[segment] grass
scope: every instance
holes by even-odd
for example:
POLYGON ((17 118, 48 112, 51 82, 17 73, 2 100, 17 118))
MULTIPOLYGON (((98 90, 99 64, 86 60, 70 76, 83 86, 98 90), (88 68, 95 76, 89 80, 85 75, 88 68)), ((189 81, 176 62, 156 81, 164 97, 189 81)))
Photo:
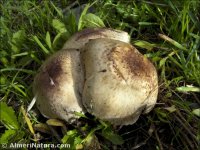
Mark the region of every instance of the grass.
POLYGON ((200 50, 200 14, 198 10, 200 9, 200 2, 196 0, 191 1, 187 0, 177 1, 167 0, 161 1, 157 0, 153 1, 144 0, 140 1, 120 1, 110 0, 90 2, 68 1, 49 1, 27 0, 25 1, 3 0, 0 2, 1 8, 1 15, 0 26, 1 30, 0 51, 0 137, 0 143, 66 143, 71 144, 71 149, 82 148, 84 143, 88 143, 93 137, 93 143, 100 145, 102 149, 153 149, 162 150, 166 149, 177 150, 197 150, 200 146, 200 60, 199 56, 200 50), (133 125, 114 128, 109 124, 97 119, 92 116, 82 117, 79 122, 71 125, 53 120, 48 120, 41 116, 36 107, 27 113, 25 111, 33 98, 32 89, 32 84, 34 76, 42 62, 50 55, 61 48, 65 41, 74 33, 84 28, 98 26, 104 26, 127 31, 131 36, 131 43, 154 63, 157 69, 159 77, 159 93, 157 105, 148 115, 142 115, 138 121, 133 125), (84 4, 85 9, 79 10, 83 15, 77 15, 75 8, 80 6, 84 4))

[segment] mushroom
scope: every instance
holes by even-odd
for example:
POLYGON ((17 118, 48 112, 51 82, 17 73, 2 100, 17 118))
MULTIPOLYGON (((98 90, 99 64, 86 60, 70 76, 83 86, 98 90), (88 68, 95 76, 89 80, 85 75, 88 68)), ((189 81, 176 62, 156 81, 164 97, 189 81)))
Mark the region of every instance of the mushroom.
POLYGON ((33 92, 36 97, 36 103, 38 108, 42 114, 48 118, 57 118, 65 120, 70 123, 74 121, 78 117, 75 112, 85 112, 84 108, 81 101, 84 82, 84 76, 80 59, 80 54, 79 50, 91 39, 100 38, 106 38, 117 39, 125 42, 129 42, 129 35, 125 32, 117 30, 110 29, 104 28, 95 28, 91 29, 86 29, 79 32, 72 36, 65 44, 62 50, 59 51, 54 54, 44 62, 34 80, 33 87, 33 92))
POLYGON ((63 49, 79 49, 85 45, 90 39, 103 38, 113 39, 121 41, 128 43, 129 43, 130 39, 128 33, 120 30, 116 30, 108 28, 88 28, 76 33, 64 44, 63 49))
POLYGON ((81 53, 82 62, 84 66, 83 68, 85 76, 85 82, 83 92, 82 100, 83 104, 88 112, 94 115, 99 118, 110 122, 115 125, 127 125, 132 124, 136 122, 141 113, 147 113, 153 108, 155 104, 157 99, 158 89, 158 82, 157 73, 155 68, 151 62, 139 52, 136 48, 129 44, 118 40, 106 39, 100 38, 91 40, 87 43, 81 53))
POLYGON ((69 123, 73 122, 77 117, 74 112, 84 112, 84 108, 83 108, 81 100, 81 96, 83 85, 84 80, 82 70, 80 63, 80 52, 76 50, 72 49, 65 49, 57 52, 45 61, 41 67, 38 74, 35 77, 33 85, 33 91, 36 96, 36 103, 38 108, 43 115, 48 118, 56 118, 63 119, 69 122, 69 123))

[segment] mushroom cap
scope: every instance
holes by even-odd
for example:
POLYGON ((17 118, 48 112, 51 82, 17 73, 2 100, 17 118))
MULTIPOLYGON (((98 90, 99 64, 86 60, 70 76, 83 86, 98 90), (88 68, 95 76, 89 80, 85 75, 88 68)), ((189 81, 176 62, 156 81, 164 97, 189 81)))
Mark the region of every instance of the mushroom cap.
POLYGON ((130 37, 127 32, 121 31, 122 30, 117 30, 109 28, 88 28, 76 33, 64 44, 63 49, 79 49, 83 47, 90 39, 103 38, 114 39, 128 43, 130 42, 130 37))
POLYGON ((75 114, 75 112, 84 112, 81 100, 81 95, 83 87, 84 78, 82 69, 80 63, 80 52, 76 50, 72 49, 65 49, 57 52, 46 60, 40 68, 38 73, 35 77, 33 85, 33 91, 36 96, 36 102, 37 106, 40 111, 45 117, 52 118, 56 118, 63 119, 69 122, 71 122, 78 118, 75 114))
POLYGON ((87 111, 101 119, 108 121, 116 125, 126 125, 135 123, 142 112, 147 113, 153 108, 155 104, 157 99, 158 89, 158 82, 157 73, 155 68, 152 63, 139 52, 136 48, 131 45, 127 43, 116 40, 99 38, 100 39, 94 39, 87 43, 81 53, 82 62, 84 66, 85 81, 82 100, 83 104, 87 110, 87 111))

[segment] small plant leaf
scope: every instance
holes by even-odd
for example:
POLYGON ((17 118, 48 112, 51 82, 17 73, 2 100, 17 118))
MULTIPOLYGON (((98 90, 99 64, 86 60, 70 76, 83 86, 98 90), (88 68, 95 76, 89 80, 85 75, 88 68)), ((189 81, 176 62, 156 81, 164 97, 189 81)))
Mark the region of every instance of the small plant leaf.
POLYGON ((75 114, 76 116, 84 118, 89 119, 85 114, 79 112, 75 112, 75 114))
POLYGON ((158 34, 159 37, 167 41, 176 47, 182 50, 188 51, 187 50, 187 49, 179 43, 178 42, 163 34, 158 34))
POLYGON ((78 133, 76 129, 72 130, 71 130, 67 132, 67 135, 72 136, 70 135, 74 135, 78 133))
POLYGON ((47 46, 48 44, 49 49, 52 49, 51 40, 51 38, 49 32, 47 32, 46 35, 46 39, 45 39, 47 46))
POLYGON ((66 27, 70 34, 71 35, 73 35, 76 31, 77 33, 78 27, 78 26, 76 18, 75 13, 71 12, 70 13, 66 18, 66 22, 65 20, 66 27))
POLYGON ((200 88, 199 87, 189 86, 180 86, 182 87, 177 87, 176 90, 180 92, 200 92, 200 88))
POLYGON ((11 138, 12 140, 12 136, 16 134, 16 130, 8 129, 10 130, 7 130, 1 135, 0 140, 0 144, 8 143, 11 138))
POLYGON ((135 45, 142 48, 146 49, 150 51, 155 47, 155 44, 152 44, 146 41, 145 41, 137 40, 139 41, 135 41, 134 44, 135 45))
POLYGON ((79 150, 84 149, 83 144, 77 144, 76 146, 76 150, 79 150))
POLYGON ((41 42, 38 38, 37 36, 33 36, 34 41, 40 46, 44 53, 49 54, 49 50, 47 50, 47 49, 41 42))
POLYGON ((172 105, 172 106, 164 108, 165 109, 169 111, 171 113, 176 111, 177 110, 175 106, 176 105, 172 105))
POLYGON ((66 134, 67 135, 63 135, 65 136, 61 139, 62 143, 67 143, 67 142, 70 137, 70 136, 66 134))
POLYGON ((159 67, 163 67, 161 66, 165 65, 165 63, 168 58, 169 57, 164 57, 166 58, 162 58, 159 63, 159 67))
POLYGON ((158 117, 160 121, 167 123, 168 123, 167 116, 168 118, 168 112, 167 114, 164 110, 163 112, 163 109, 159 108, 156 108, 155 110, 158 117))
POLYGON ((7 129, 17 129, 15 130, 19 129, 19 126, 16 115, 15 116, 15 112, 12 107, 8 107, 6 103, 4 102, 0 102, 0 121, 5 125, 7 129))
POLYGON ((75 149, 75 146, 77 145, 74 144, 75 140, 75 138, 79 136, 77 130, 75 129, 73 130, 71 130, 67 132, 67 135, 66 133, 62 139, 61 138, 62 143, 66 143, 71 145, 73 146, 69 148, 74 149, 75 149))
POLYGON ((94 14, 90 13, 89 13, 85 15, 84 15, 82 19, 83 23, 85 27, 92 27, 90 28, 95 27, 105 27, 104 23, 103 22, 99 17, 94 14))
POLYGON ((195 108, 192 112, 193 114, 199 117, 200 117, 200 108, 196 109, 195 108))
POLYGON ((90 131, 86 137, 82 140, 82 143, 86 143, 90 141, 93 136, 95 132, 103 128, 103 126, 102 125, 98 125, 98 126, 90 130, 90 131))
POLYGON ((14 53, 19 53, 20 51, 20 49, 24 42, 25 38, 25 31, 24 30, 20 30, 16 32, 13 34, 11 45, 11 48, 14 53))
POLYGON ((102 130, 102 136, 113 143, 113 144, 120 145, 124 143, 123 139, 122 138, 122 137, 117 134, 114 133, 111 129, 107 128, 107 129, 102 130))
POLYGON ((99 121, 103 127, 104 129, 109 128, 110 124, 109 123, 102 120, 99 120, 99 121))
POLYGON ((83 139, 79 136, 78 136, 76 137, 75 137, 74 141, 74 145, 80 145, 83 139))
POLYGON ((23 91, 24 87, 22 85, 18 85, 12 84, 12 87, 15 89, 25 97, 27 97, 27 94, 23 91))
POLYGON ((38 131, 45 133, 46 133, 50 134, 51 132, 47 124, 41 123, 37 124, 35 124, 34 127, 35 130, 38 131))
POLYGON ((47 124, 53 126, 65 126, 63 122, 63 121, 56 119, 50 119, 46 121, 47 124))
POLYGON ((30 131, 33 135, 35 134, 34 130, 32 126, 32 124, 29 118, 28 117, 26 112, 23 106, 21 106, 21 111, 27 124, 30 131))
POLYGON ((51 0, 50 2, 51 4, 54 8, 60 17, 63 18, 63 14, 61 9, 55 6, 53 2, 51 0))
POLYGON ((141 26, 147 26, 154 25, 158 25, 158 23, 154 22, 139 22, 137 23, 141 26))
POLYGON ((84 26, 83 23, 83 16, 86 15, 87 12, 90 7, 90 4, 87 4, 81 14, 78 22, 78 31, 80 31, 83 27, 84 26))
POLYGON ((55 47, 55 46, 59 40, 63 33, 59 33, 54 37, 53 42, 53 47, 55 47))
POLYGON ((52 24, 52 26, 56 29, 58 33, 62 33, 67 32, 67 30, 64 23, 62 22, 58 19, 53 19, 52 24))

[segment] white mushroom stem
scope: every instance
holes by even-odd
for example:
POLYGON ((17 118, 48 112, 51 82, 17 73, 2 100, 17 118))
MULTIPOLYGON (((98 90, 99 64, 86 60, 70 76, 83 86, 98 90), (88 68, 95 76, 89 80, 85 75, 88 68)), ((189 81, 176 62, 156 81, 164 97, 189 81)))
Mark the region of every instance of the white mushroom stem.
POLYGON ((158 87, 158 82, 156 70, 151 62, 140 53, 139 53, 137 49, 127 43, 116 40, 108 39, 94 39, 87 43, 82 52, 82 61, 84 66, 85 78, 86 79, 83 92, 83 97, 82 101, 84 106, 86 107, 87 111, 101 119, 109 121, 116 125, 124 125, 133 124, 137 120, 139 116, 143 111, 147 113, 153 108, 155 104, 157 99, 158 87))
POLYGON ((37 97, 36 103, 41 113, 45 116, 49 118, 56 118, 63 119, 69 122, 73 121, 76 117, 75 112, 83 112, 84 110, 82 106, 81 97, 83 86, 84 79, 82 69, 80 63, 80 52, 73 49, 69 49, 67 50, 63 50, 59 51, 46 60, 40 69, 34 80, 33 89, 34 93, 37 97))

